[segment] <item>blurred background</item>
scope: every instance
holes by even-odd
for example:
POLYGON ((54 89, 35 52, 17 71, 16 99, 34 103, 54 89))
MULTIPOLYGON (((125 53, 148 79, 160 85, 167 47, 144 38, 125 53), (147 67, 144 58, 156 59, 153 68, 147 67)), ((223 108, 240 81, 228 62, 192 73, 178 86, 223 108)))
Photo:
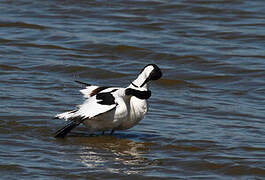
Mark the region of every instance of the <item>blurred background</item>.
POLYGON ((264 123, 265 101, 265 1, 255 0, 192 0, 188 1, 156 0, 115 0, 111 1, 95 0, 36 1, 24 0, 17 1, 3 0, 0 4, 0 167, 1 177, 5 179, 104 179, 263 179, 265 175, 265 127, 264 123), (83 125, 78 127, 65 139, 55 139, 52 134, 66 123, 61 120, 53 120, 54 115, 71 109, 84 100, 79 91, 83 87, 73 81, 78 80, 97 85, 126 86, 133 80, 144 66, 150 63, 156 63, 162 70, 164 75, 162 79, 151 84, 150 109, 145 119, 137 126, 127 131, 116 132, 114 136, 109 135, 90 137, 83 125))

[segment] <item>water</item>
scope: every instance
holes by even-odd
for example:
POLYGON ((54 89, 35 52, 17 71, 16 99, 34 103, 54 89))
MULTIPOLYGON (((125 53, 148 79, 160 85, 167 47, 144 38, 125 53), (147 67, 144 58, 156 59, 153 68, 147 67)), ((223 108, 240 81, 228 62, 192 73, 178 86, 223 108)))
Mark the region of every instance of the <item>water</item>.
POLYGON ((265 175, 265 127, 264 122, 265 100, 265 3, 259 0, 233 1, 220 0, 166 1, 153 0, 105 1, 32 1, 27 0, 13 1, 0 1, 0 164, 1 178, 10 179, 133 179, 263 179, 265 175), (148 63, 155 63, 161 68, 164 74, 162 79, 152 84, 151 88, 150 111, 144 120, 137 126, 127 131, 116 132, 114 136, 103 136, 89 137, 83 125, 77 128, 65 139, 54 139, 53 132, 64 125, 63 121, 52 119, 55 114, 68 110, 83 101, 78 89, 83 88, 73 81, 78 80, 99 85, 127 86, 129 82, 135 78, 137 73, 148 63))

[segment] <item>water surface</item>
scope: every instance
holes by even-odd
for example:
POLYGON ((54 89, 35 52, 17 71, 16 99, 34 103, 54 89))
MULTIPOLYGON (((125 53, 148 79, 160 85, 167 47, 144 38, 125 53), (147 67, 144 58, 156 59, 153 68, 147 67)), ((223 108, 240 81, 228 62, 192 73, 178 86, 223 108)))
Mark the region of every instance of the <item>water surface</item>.
POLYGON ((233 1, 222 0, 218 1, 199 0, 185 1, 136 0, 122 1, 76 1, 68 0, 61 2, 47 0, 39 2, 26 0, 14 1, 6 1, 0 2, 0 170, 3 179, 104 179, 256 179, 263 179, 265 175, 265 127, 264 123, 265 101, 265 9, 264 2, 259 0, 233 1), (164 74, 163 78, 151 85, 152 94, 149 113, 139 125, 127 131, 116 132, 114 136, 100 136, 90 137, 83 126, 78 127, 65 139, 54 139, 53 132, 64 125, 63 121, 53 119, 54 115, 72 108, 83 101, 79 89, 83 87, 73 81, 77 80, 99 85, 127 86, 144 66, 150 63, 155 63, 161 68, 164 74))

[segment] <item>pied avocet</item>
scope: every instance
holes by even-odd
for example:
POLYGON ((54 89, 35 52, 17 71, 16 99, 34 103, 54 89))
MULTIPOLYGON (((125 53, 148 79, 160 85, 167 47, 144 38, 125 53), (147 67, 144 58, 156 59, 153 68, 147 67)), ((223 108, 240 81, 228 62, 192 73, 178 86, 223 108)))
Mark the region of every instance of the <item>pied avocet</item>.
POLYGON ((85 89, 80 90, 86 99, 82 105, 80 105, 74 110, 62 113, 55 116, 55 118, 64 119, 70 122, 55 133, 55 137, 65 137, 71 130, 77 126, 82 123, 86 126, 91 133, 98 131, 105 131, 110 130, 112 135, 115 130, 125 130, 130 128, 134 126, 140 122, 144 117, 147 112, 148 108, 147 99, 151 97, 151 92, 148 88, 148 83, 152 80, 157 80, 161 78, 162 74, 161 70, 157 65, 153 64, 147 64, 143 69, 135 80, 126 88, 114 87, 96 86, 76 81, 86 85, 85 89))

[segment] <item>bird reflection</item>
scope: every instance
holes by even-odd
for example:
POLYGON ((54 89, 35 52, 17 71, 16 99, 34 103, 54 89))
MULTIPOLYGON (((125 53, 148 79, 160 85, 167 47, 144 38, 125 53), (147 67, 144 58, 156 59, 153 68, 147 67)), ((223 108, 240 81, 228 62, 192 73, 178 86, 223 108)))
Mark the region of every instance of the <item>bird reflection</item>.
POLYGON ((141 173, 141 170, 145 167, 150 163, 147 158, 143 156, 148 153, 153 143, 140 142, 136 142, 123 137, 105 136, 96 136, 94 137, 78 138, 82 146, 80 154, 80 161, 84 164, 89 168, 100 170, 100 168, 115 173, 136 174, 141 173))

